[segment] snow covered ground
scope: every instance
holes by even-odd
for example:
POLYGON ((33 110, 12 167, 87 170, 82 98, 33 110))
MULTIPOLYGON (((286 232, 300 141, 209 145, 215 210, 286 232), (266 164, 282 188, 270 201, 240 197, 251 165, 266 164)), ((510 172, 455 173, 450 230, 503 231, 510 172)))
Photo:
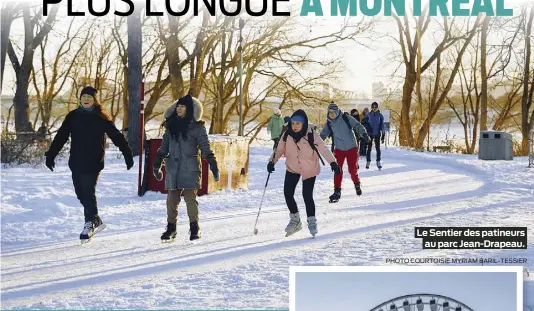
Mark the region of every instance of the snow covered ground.
MULTIPOLYGON (((440 257, 515 257, 528 258, 527 268, 532 271, 525 284, 525 303, 534 307, 534 169, 527 169, 527 158, 518 158, 511 162, 500 161, 490 162, 478 161, 475 156, 425 154, 391 148, 383 152, 384 169, 380 172, 375 168, 361 170, 364 196, 356 197, 349 176, 345 175, 342 199, 338 204, 328 204, 328 197, 332 191, 332 172, 324 166, 315 187, 319 233, 316 239, 310 239, 306 228, 289 238, 283 238, 283 230, 289 219, 283 196, 284 162, 279 162, 270 180, 258 227, 259 235, 253 236, 253 226, 267 175, 265 167, 270 151, 269 146, 253 145, 250 151, 249 190, 222 191, 199 198, 203 237, 199 244, 190 244, 187 239, 188 225, 184 206, 180 206, 179 233, 176 243, 160 244, 159 237, 166 225, 165 194, 149 193, 141 198, 136 196, 137 170, 127 171, 123 159, 118 159, 116 150, 108 151, 106 165, 98 184, 99 212, 108 228, 99 234, 91 244, 81 247, 77 238, 83 226, 83 210, 75 196, 66 159, 59 160, 53 173, 44 168, 17 167, 2 170, 1 191, 1 291, 1 309, 287 309, 289 270, 290 265, 386 265, 385 258, 440 257), (414 226, 529 226, 529 250, 421 250, 421 240, 414 238, 414 226)), ((296 201, 303 207, 299 186, 296 201)))

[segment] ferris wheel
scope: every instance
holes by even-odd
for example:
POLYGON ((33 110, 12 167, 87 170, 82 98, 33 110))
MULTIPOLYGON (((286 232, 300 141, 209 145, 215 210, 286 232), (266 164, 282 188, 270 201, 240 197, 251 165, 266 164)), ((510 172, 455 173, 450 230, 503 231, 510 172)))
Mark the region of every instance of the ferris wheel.
POLYGON ((446 296, 434 294, 409 294, 386 301, 369 310, 372 311, 475 311, 463 303, 455 299, 446 296))

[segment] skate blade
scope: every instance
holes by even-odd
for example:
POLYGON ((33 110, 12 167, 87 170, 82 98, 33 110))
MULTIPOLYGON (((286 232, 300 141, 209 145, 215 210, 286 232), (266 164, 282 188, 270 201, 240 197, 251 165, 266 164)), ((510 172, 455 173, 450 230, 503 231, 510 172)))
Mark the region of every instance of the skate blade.
POLYGON ((175 242, 175 240, 173 237, 172 239, 164 240, 162 238, 161 243, 164 244, 169 244, 175 242))
POLYGON ((81 239, 80 241, 80 245, 87 245, 91 243, 92 242, 92 238, 88 238, 90 239, 81 239))
POLYGON ((291 232, 286 233, 285 237, 288 237, 300 231, 301 229, 302 231, 302 227, 300 227, 295 230, 291 232))
POLYGON ((97 233, 105 229, 106 228, 106 224, 102 223, 99 227, 95 228, 94 233, 93 231, 93 236, 97 233))
POLYGON ((340 200, 330 200, 329 203, 336 203, 340 200))

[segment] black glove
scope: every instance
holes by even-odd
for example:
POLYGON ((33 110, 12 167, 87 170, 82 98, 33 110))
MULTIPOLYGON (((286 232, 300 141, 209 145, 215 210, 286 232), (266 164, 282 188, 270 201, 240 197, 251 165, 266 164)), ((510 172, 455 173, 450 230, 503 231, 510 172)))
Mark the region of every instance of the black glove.
POLYGON ((219 171, 217 163, 215 160, 213 160, 209 163, 209 167, 213 175, 216 182, 218 182, 220 179, 219 171))
POLYGON ((55 162, 53 158, 46 153, 45 154, 46 158, 45 163, 46 167, 50 169, 52 171, 55 166, 55 162))
POLYGON ((268 163, 267 167, 267 171, 270 173, 274 172, 275 171, 274 164, 272 161, 268 163))
POLYGON ((133 157, 130 155, 125 155, 124 157, 127 168, 127 170, 129 170, 133 167, 134 163, 133 157))
POLYGON ((337 175, 341 173, 341 169, 337 163, 335 162, 331 162, 333 163, 330 163, 332 171, 333 171, 335 175, 337 175))
POLYGON ((158 168, 154 167, 153 170, 153 174, 156 179, 156 180, 161 181, 163 178, 163 174, 160 168, 158 168))
POLYGON ((385 140, 385 133, 382 133, 381 139, 381 143, 384 144, 385 140))

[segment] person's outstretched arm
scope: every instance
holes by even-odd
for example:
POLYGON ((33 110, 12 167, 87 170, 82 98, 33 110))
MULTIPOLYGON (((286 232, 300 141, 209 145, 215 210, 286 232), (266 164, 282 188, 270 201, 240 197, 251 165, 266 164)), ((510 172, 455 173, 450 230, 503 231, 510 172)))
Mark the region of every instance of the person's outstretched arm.
POLYGON ((317 134, 319 133, 314 132, 314 142, 320 155, 324 157, 327 161, 329 163, 336 162, 336 160, 333 154, 330 149, 326 144, 322 138, 317 134))
POLYGON ((367 132, 364 126, 358 121, 354 118, 353 117, 349 117, 349 121, 352 129, 357 132, 360 136, 362 138, 366 141, 368 142, 369 141, 369 137, 367 132))
POLYGON ((320 138, 323 140, 324 140, 331 135, 331 132, 328 126, 328 122, 327 120, 323 128, 323 129, 320 134, 320 138))
MULTIPOLYGON (((119 148, 124 157, 125 162, 128 170, 132 168, 134 164, 133 157, 133 153, 126 139, 122 133, 117 129, 112 120, 105 120, 105 131, 108 137, 112 140, 113 144, 119 148)), ((144 141, 139 142, 142 144, 144 141)))
MULTIPOLYGON (((118 147, 125 158, 128 157, 133 157, 133 153, 126 139, 122 133, 117 129, 114 123, 110 120, 106 120, 106 127, 105 131, 107 135, 112 141, 114 145, 118 147)), ((142 143, 144 142, 139 142, 142 143)))
POLYGON ((65 117, 62 123, 48 150, 45 154, 47 158, 47 162, 53 162, 56 157, 59 153, 68 139, 71 133, 71 121, 72 117, 70 113, 65 117))

